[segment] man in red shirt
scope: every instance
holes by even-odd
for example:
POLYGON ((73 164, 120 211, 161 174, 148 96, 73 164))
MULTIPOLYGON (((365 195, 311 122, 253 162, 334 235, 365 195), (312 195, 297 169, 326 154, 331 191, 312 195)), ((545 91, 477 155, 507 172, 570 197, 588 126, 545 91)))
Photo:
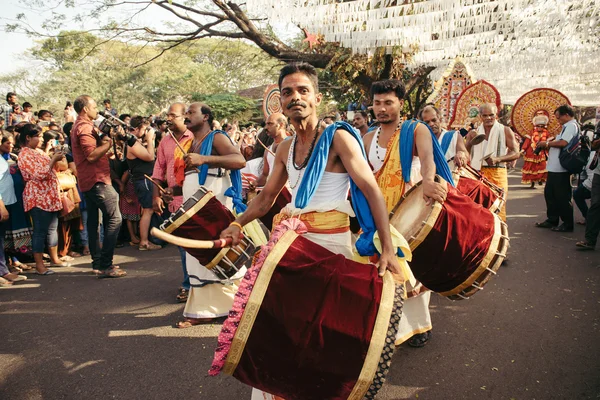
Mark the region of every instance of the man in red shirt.
MULTIPOLYGON (((157 150, 156 159, 152 178, 162 185, 165 181, 170 189, 177 186, 174 169, 175 158, 174 154, 177 146, 176 141, 180 143, 194 138, 193 133, 189 130, 184 122, 185 118, 186 107, 184 103, 174 103, 169 108, 167 114, 167 125, 174 135, 175 139, 168 134, 164 134, 157 150)), ((175 299, 179 302, 186 302, 190 288, 190 281, 186 266, 186 253, 183 248, 179 247, 182 264, 183 278, 182 284, 175 299)), ((153 187, 153 208, 158 215, 162 215, 165 205, 157 187, 153 187)), ((174 196, 168 207, 168 211, 175 212, 183 204, 183 196, 174 196)))
POLYGON ((112 138, 108 135, 102 135, 92 122, 98 117, 97 103, 89 96, 83 95, 77 98, 74 103, 74 108, 78 116, 71 130, 71 142, 73 158, 77 168, 79 186, 85 198, 88 215, 87 228, 93 269, 100 271, 98 278, 116 278, 125 276, 126 272, 113 265, 113 255, 122 219, 118 202, 118 196, 111 183, 109 161, 106 155, 112 145, 112 138), (104 241, 100 250, 98 243, 99 209, 103 213, 104 241))

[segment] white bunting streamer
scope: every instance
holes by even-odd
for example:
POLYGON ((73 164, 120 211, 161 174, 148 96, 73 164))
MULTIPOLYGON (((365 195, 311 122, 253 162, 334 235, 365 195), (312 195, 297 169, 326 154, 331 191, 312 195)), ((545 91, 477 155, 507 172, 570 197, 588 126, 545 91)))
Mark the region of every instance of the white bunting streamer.
POLYGON ((292 23, 324 36, 325 41, 336 42, 356 53, 372 54, 375 48, 401 46, 404 53, 411 53, 411 64, 416 65, 428 65, 440 67, 433 73, 439 77, 454 57, 461 57, 478 78, 492 82, 500 91, 504 102, 513 104, 524 92, 537 87, 555 88, 566 94, 575 105, 597 105, 600 101, 600 6, 600 0, 410 0, 406 1, 390 0, 247 0, 245 4, 249 12, 258 15, 266 15, 272 21, 292 23))

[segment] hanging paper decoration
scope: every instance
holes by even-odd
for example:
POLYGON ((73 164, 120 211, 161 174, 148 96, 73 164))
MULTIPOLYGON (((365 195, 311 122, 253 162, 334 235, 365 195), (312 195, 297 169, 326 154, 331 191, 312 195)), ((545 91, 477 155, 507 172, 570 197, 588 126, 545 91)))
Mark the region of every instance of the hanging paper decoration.
POLYGON ((542 88, 538 88, 523 94, 516 102, 512 110, 511 123, 518 133, 522 135, 530 135, 534 127, 533 122, 533 118, 540 113, 549 117, 549 123, 547 128, 551 136, 555 136, 559 134, 561 130, 561 125, 554 115, 554 111, 560 106, 566 104, 571 104, 568 98, 562 93, 554 89, 542 88))
POLYGON ((485 103, 495 103, 499 111, 501 108, 501 99, 498 90, 491 84, 483 79, 469 86, 461 93, 456 102, 452 120, 448 125, 448 129, 455 129, 468 128, 471 123, 477 126, 480 121, 479 112, 479 107, 485 103))
POLYGON ((267 15, 270 20, 304 27, 313 34, 323 34, 325 41, 336 43, 357 53, 371 54, 378 48, 400 48, 414 66, 436 66, 444 69, 454 57, 461 57, 471 68, 478 78, 492 80, 502 92, 506 103, 514 103, 523 91, 541 87, 552 87, 568 94, 576 105, 596 105, 600 96, 600 69, 597 65, 600 55, 600 0, 413 0, 407 1, 385 0, 245 0, 249 13, 267 15))
POLYGON ((280 99, 280 92, 279 88, 277 84, 273 84, 266 87, 263 97, 263 112, 265 119, 270 115, 274 113, 282 113, 282 109, 280 99))
POLYGON ((473 74, 460 58, 455 58, 450 64, 440 79, 434 85, 434 91, 427 100, 428 103, 433 103, 439 110, 441 115, 442 125, 446 126, 448 122, 452 119, 455 105, 458 98, 465 88, 476 82, 473 74))

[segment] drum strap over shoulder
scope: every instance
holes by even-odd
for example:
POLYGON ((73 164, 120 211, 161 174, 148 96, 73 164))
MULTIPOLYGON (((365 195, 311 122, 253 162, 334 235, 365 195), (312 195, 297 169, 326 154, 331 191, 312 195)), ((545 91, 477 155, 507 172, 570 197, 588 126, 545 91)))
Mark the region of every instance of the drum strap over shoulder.
POLYGON ((402 170, 402 175, 405 182, 410 182, 411 168, 412 164, 415 134, 415 130, 419 123, 420 123, 427 127, 431 133, 434 161, 436 168, 436 173, 452 185, 455 187, 450 169, 445 158, 445 154, 439 144, 436 136, 428 125, 420 121, 413 119, 403 122, 400 133, 400 145, 399 147, 402 170))
MULTIPOLYGON (((232 198, 234 210, 238 213, 243 213, 246 209, 246 205, 243 203, 242 192, 241 171, 236 169, 237 170, 230 170, 230 175, 232 186, 226 190, 225 195, 232 198)), ((200 150, 200 155, 209 156, 212 152, 214 138, 216 134, 223 134, 231 140, 227 134, 227 133, 221 130, 215 130, 210 132, 202 144, 200 150)), ((198 167, 198 179, 200 185, 204 185, 208 175, 209 165, 207 164, 198 167)))
POLYGON ((449 131, 444 134, 444 136, 440 144, 442 151, 444 155, 447 153, 453 138, 456 133, 456 131, 449 131))
MULTIPOLYGON (((321 181, 326 167, 329 153, 335 133, 338 129, 344 130, 351 134, 358 142, 363 156, 365 160, 367 159, 361 136, 351 125, 345 122, 336 122, 326 128, 316 144, 313 152, 308 162, 304 176, 299 186, 295 202, 295 208, 304 208, 308 205, 321 181)), ((351 200, 360 225, 363 232, 357 242, 356 247, 360 255, 365 256, 370 256, 377 253, 377 249, 373 243, 373 239, 376 229, 373 217, 368 203, 364 195, 352 179, 350 179, 351 193, 351 200)))

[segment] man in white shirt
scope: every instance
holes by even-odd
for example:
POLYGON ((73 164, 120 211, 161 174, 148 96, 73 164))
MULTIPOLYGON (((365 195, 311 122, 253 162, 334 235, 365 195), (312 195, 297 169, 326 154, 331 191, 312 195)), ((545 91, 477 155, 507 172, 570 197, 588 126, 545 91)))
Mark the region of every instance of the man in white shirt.
POLYGON ((442 123, 439 110, 432 104, 427 104, 419 113, 419 119, 426 123, 431 128, 442 148, 451 171, 456 167, 466 166, 469 160, 469 156, 467 152, 465 143, 459 131, 447 131, 440 125, 442 123))
POLYGON ((547 165, 548 175, 548 179, 545 186, 544 195, 547 207, 547 219, 540 223, 536 223, 537 227, 550 229, 557 232, 572 232, 574 227, 574 222, 573 207, 571 202, 572 192, 570 177, 571 174, 560 164, 559 156, 563 148, 567 146, 572 139, 580 134, 580 129, 578 124, 574 117, 574 109, 569 105, 562 105, 555 110, 555 115, 558 120, 563 126, 561 133, 552 141, 543 141, 538 143, 538 147, 542 149, 548 149, 548 160, 547 165), (562 224, 558 224, 562 219, 562 224))

